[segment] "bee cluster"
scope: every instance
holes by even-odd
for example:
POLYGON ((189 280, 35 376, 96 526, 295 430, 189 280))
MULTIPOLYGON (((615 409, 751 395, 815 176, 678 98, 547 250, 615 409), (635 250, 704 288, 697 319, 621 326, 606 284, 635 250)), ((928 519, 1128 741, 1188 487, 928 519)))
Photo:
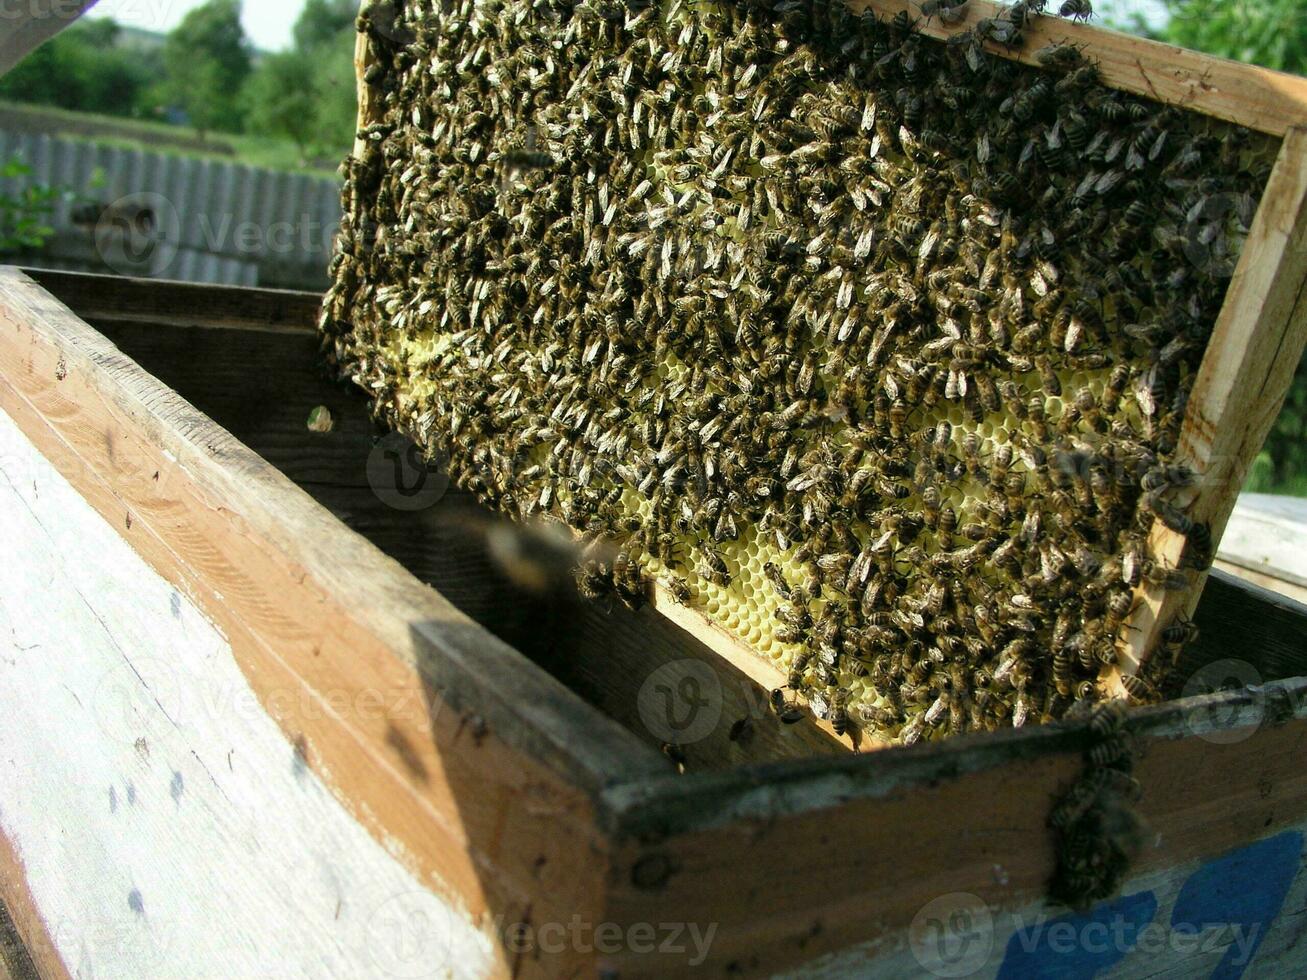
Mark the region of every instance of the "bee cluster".
MULTIPOLYGON (((775 661, 789 682, 773 699, 788 716, 808 706, 837 728, 902 741, 1056 717, 1094 693, 1141 585, 1183 586, 1187 572, 1154 563, 1145 542, 1155 516, 1190 538, 1189 561, 1207 562, 1212 543, 1179 506, 1192 475, 1174 456, 1187 396, 1277 147, 1250 131, 1109 90, 1075 48, 1048 48, 1035 69, 989 53, 986 43, 1017 44, 1037 5, 1020 3, 945 44, 922 37, 905 14, 887 22, 833 0, 666 0, 412 0, 374 6, 361 17, 374 60, 364 76, 378 110, 347 167, 344 223, 322 322, 328 356, 375 396, 378 415, 448 462, 452 478, 515 518, 554 519, 607 546, 577 572, 582 592, 640 603, 653 580, 775 661)), ((929 13, 956 19, 958 4, 937 3, 929 13)))

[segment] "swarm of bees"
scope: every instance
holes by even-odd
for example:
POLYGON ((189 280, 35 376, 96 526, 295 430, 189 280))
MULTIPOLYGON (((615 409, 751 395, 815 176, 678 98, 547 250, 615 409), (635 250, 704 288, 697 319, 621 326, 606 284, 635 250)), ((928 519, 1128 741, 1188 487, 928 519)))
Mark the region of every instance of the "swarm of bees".
MULTIPOLYGON (((345 215, 322 323, 327 352, 341 371, 374 394, 377 415, 450 463, 451 477, 512 517, 557 520, 605 549, 584 557, 576 579, 586 596, 640 604, 654 581, 776 662, 789 680, 774 700, 787 715, 811 709, 843 729, 901 742, 1054 718, 1097 694, 1095 679, 1115 653, 1140 583, 1183 588, 1190 571, 1159 566, 1145 546, 1155 518, 1189 537, 1192 566, 1210 561, 1211 540, 1180 505, 1195 476, 1175 454, 1187 395, 1273 159, 1274 142, 1249 131, 1109 90, 1075 47, 1048 48, 1033 68, 990 54, 992 44, 1016 45, 1043 5, 1026 0, 943 44, 921 36, 906 13, 886 22, 833 1, 411 0, 371 6, 360 19, 375 59, 365 75, 382 113, 359 134, 364 149, 346 163, 345 215)), ((960 21, 962 4, 937 2, 922 14, 960 21)))

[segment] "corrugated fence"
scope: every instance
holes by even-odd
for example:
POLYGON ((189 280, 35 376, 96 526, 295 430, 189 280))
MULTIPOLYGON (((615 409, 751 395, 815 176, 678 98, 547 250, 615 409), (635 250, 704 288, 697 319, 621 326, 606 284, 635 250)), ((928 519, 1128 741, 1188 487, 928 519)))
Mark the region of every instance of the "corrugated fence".
POLYGON ((332 180, 259 169, 218 160, 182 157, 36 134, 0 132, 0 163, 17 157, 34 171, 30 177, 0 180, 0 188, 11 192, 33 182, 68 192, 49 222, 57 233, 40 253, 22 258, 47 267, 222 284, 320 290, 326 287, 331 243, 340 221, 339 184, 332 180))

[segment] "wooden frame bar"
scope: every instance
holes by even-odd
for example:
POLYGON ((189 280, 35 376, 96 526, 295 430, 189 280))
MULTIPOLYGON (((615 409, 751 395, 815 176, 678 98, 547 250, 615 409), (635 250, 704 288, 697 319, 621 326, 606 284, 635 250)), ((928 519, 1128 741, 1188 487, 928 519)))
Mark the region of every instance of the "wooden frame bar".
MULTIPOLYGON (((986 43, 993 54, 1038 67, 1038 51, 1050 44, 1074 44, 1099 65, 1104 83, 1123 91, 1283 137, 1283 142, 1191 395, 1181 437, 1181 455, 1201 476, 1190 510, 1193 521, 1206 523, 1217 541, 1245 477, 1280 408, 1307 340, 1307 306, 1300 302, 1307 269, 1307 128, 1307 79, 1239 63, 1053 16, 1040 16, 1027 27, 1025 44, 1012 48, 986 43)), ((1193 612, 1205 580, 1201 570, 1186 589, 1164 593, 1143 583, 1138 590, 1134 607, 1118 641, 1120 661, 1102 672, 1100 683, 1109 696, 1126 696, 1124 677, 1136 674, 1169 625, 1193 612)), ((729 631, 676 602, 662 585, 651 587, 654 608, 764 688, 784 687, 785 677, 729 631)), ((996 16, 1003 7, 985 0, 971 0, 961 21, 951 26, 924 16, 912 0, 848 0, 852 9, 888 19, 905 12, 917 20, 917 30, 939 41, 971 29, 984 18, 996 16)), ((367 34, 360 34, 356 54, 360 130, 373 122, 377 104, 363 74, 375 58, 367 34)), ((1186 539, 1156 520, 1149 540, 1154 557, 1169 567, 1179 566, 1186 539)))

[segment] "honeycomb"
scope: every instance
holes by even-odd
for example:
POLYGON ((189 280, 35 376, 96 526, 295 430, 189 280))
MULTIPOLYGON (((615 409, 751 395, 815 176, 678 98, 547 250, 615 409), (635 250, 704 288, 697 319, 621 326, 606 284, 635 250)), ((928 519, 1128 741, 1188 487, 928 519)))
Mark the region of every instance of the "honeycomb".
POLYGON ((381 115, 360 132, 363 150, 346 164, 345 219, 322 321, 325 348, 340 370, 373 393, 378 415, 448 462, 453 478, 514 518, 554 519, 618 551, 585 551, 577 579, 583 594, 641 603, 652 579, 769 660, 788 678, 778 703, 808 706, 835 726, 901 742, 1053 718, 1098 694, 1093 678, 1116 657, 1116 643, 1139 580, 1180 582, 1188 572, 1151 562, 1144 542, 1155 515, 1191 535, 1193 564, 1209 559, 1210 543, 1174 501, 1193 475, 1174 453, 1186 398, 1277 147, 1260 134, 1107 90, 1078 50, 1049 48, 1034 69, 988 54, 983 42, 1014 44, 1038 6, 1022 3, 946 45, 922 37, 906 14, 888 23, 825 0, 636 3, 611 0, 412 0, 371 6, 360 19, 374 60, 365 77, 381 115))

